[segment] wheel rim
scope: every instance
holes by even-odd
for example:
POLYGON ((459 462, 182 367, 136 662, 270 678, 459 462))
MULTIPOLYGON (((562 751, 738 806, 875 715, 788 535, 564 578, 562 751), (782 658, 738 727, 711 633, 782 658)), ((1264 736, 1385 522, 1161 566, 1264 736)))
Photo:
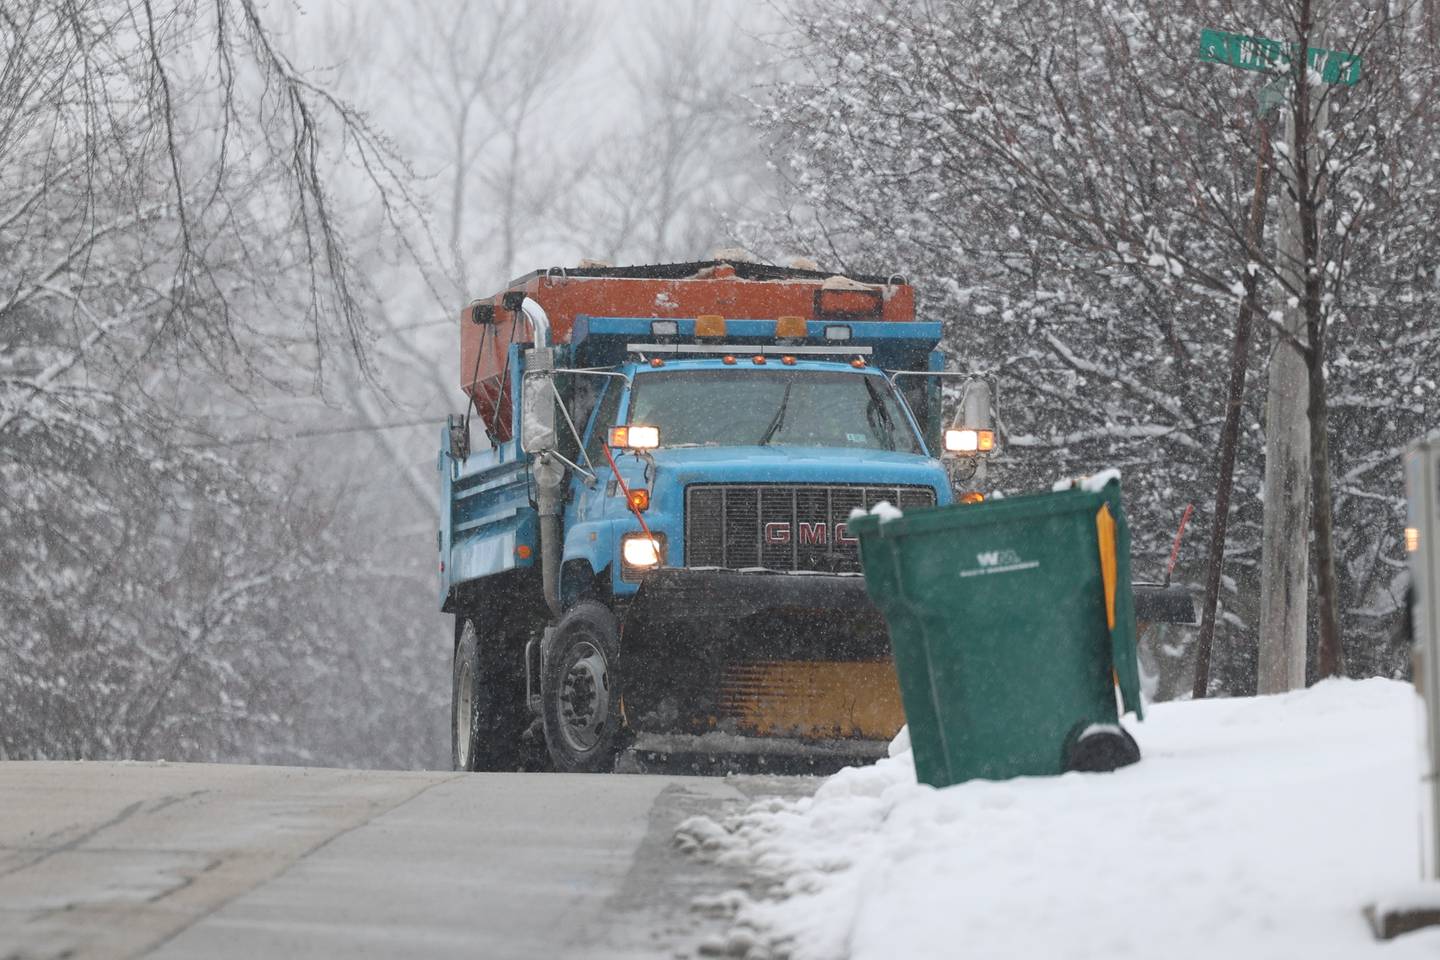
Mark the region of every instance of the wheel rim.
POLYGON ((472 756, 473 678, 469 663, 462 663, 459 680, 459 688, 455 700, 455 708, 453 714, 453 734, 455 739, 458 767, 463 770, 470 769, 472 756))
POLYGON ((568 746, 577 753, 585 753, 594 749, 605 734, 610 700, 608 669, 603 652, 593 643, 581 640, 571 647, 568 666, 558 692, 561 718, 561 733, 568 746))

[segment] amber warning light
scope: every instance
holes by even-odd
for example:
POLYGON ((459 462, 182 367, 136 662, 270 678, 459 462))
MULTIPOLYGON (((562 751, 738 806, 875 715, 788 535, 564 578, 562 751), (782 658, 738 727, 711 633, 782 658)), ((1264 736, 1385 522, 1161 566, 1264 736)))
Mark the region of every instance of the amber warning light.
POLYGON ((804 318, 796 316, 782 316, 777 319, 775 334, 777 338, 795 338, 802 339, 807 336, 807 324, 804 318))

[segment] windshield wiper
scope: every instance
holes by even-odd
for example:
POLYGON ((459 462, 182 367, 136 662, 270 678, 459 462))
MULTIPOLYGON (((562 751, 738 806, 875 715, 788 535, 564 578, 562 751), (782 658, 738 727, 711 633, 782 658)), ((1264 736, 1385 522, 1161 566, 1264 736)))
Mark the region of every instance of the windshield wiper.
POLYGON ((870 407, 876 411, 876 418, 883 429, 883 440, 887 450, 896 450, 894 435, 894 424, 885 407, 882 396, 877 387, 873 383, 874 377, 865 374, 862 379, 870 397, 870 407))
POLYGON ((772 420, 757 445, 767 445, 780 428, 783 423, 794 380, 787 382, 782 396, 782 400, 772 420))

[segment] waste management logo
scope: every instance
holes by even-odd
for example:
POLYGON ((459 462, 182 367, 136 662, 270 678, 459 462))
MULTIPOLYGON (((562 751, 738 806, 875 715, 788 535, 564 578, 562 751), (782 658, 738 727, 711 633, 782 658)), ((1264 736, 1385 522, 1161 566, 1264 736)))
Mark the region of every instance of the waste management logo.
POLYGON ((1025 561, 1015 550, 1005 549, 978 553, 974 556, 978 565, 976 568, 961 570, 960 577, 968 577, 1008 573, 1038 568, 1040 562, 1035 560, 1025 561))

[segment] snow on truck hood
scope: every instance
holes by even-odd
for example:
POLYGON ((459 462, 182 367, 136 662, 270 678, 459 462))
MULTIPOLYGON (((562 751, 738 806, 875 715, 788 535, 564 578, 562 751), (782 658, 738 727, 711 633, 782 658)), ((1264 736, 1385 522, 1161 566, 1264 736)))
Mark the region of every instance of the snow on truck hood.
POLYGON ((655 463, 671 480, 681 483, 768 482, 926 485, 943 490, 947 482, 944 470, 938 461, 925 456, 877 450, 797 447, 789 446, 695 446, 657 449, 651 452, 655 463))

